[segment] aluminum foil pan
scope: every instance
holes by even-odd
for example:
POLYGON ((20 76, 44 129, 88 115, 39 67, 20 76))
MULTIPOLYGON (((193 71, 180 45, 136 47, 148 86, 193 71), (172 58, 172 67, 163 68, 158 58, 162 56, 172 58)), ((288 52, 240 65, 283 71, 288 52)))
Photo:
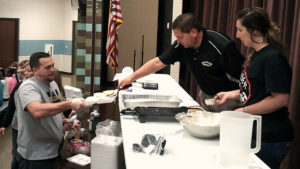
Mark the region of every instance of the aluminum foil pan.
POLYGON ((121 99, 124 104, 124 107, 127 108, 133 109, 136 107, 179 107, 179 104, 183 101, 176 96, 172 95, 158 95, 134 94, 123 94, 121 99))

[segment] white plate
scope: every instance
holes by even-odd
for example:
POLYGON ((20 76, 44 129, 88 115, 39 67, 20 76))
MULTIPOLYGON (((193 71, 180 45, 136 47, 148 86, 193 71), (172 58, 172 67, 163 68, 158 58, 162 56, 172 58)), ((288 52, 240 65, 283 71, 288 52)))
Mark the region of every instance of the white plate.
POLYGON ((85 103, 88 104, 92 104, 90 105, 96 104, 100 104, 111 103, 116 99, 117 95, 113 96, 99 97, 91 96, 87 97, 85 103))

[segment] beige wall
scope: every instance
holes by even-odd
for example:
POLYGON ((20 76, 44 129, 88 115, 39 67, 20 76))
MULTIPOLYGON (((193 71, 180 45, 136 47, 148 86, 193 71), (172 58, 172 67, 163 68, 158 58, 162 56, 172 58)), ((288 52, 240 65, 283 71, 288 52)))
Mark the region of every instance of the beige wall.
MULTIPOLYGON (((136 70, 140 67, 141 63, 142 43, 142 35, 144 35, 144 63, 155 57, 156 57, 157 30, 158 14, 158 0, 151 0, 146 2, 145 0, 127 0, 125 1, 121 1, 121 6, 123 19, 123 23, 119 30, 119 71, 122 71, 123 68, 127 66, 133 67, 133 59, 134 50, 136 50, 136 70)), ((74 75, 62 74, 62 81, 63 85, 68 85, 75 86, 76 81, 74 75)), ((108 81, 112 81, 114 75, 114 71, 108 67, 108 81)))
MULTIPOLYGON (((142 35, 144 35, 144 63, 155 57, 156 57, 157 30, 158 18, 158 0, 152 0, 148 1, 140 0, 127 0, 125 1, 121 1, 122 14, 124 22, 123 23, 119 30, 119 71, 122 71, 123 68, 127 66, 133 67, 134 56, 134 50, 136 50, 136 69, 140 67, 141 63, 142 43, 142 35)), ((114 71, 109 68, 108 80, 111 81, 114 75, 114 71)))
MULTIPOLYGON (((141 62, 142 42, 142 35, 146 36, 145 37, 144 42, 144 63, 152 58, 156 57, 157 32, 158 12, 158 0, 147 1, 147 3, 143 0, 126 0, 121 2, 121 5, 124 22, 119 31, 119 71, 121 71, 125 66, 129 66, 133 67, 133 53, 136 49, 136 70, 140 67, 141 62)), ((173 20, 182 13, 182 0, 177 0, 173 2, 173 20)), ((62 81, 63 85, 70 85, 75 86, 75 76, 71 75, 67 75, 63 74, 62 81)), ((171 65, 171 75, 177 82, 179 77, 179 63, 174 64, 176 65, 171 65)), ((114 75, 114 71, 109 68, 108 80, 111 81, 114 75)), ((174 34, 170 43, 172 43, 175 39, 174 34)))

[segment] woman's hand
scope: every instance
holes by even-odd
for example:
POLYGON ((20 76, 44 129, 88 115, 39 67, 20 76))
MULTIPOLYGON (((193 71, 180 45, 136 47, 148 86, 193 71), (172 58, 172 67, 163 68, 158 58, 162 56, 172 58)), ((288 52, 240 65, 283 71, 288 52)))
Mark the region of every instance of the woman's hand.
POLYGON ((244 112, 243 108, 238 108, 236 109, 235 110, 235 111, 244 112))
POLYGON ((239 97, 239 92, 241 91, 237 90, 232 91, 224 92, 217 93, 215 97, 214 96, 215 103, 216 105, 220 105, 225 103, 228 99, 237 99, 238 101, 239 97))
POLYGON ((220 105, 224 103, 225 103, 229 96, 227 95, 229 95, 228 92, 222 92, 218 93, 214 98, 215 102, 216 105, 220 105))

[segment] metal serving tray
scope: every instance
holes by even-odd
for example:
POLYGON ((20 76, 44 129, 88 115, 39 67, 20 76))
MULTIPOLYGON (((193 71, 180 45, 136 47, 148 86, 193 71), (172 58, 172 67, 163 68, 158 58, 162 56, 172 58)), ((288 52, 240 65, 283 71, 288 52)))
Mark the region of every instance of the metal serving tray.
POLYGON ((124 104, 124 108, 128 108, 133 109, 137 107, 179 107, 179 104, 183 101, 176 96, 172 95, 154 95, 148 94, 150 95, 142 94, 124 94, 121 96, 121 100, 124 104))

